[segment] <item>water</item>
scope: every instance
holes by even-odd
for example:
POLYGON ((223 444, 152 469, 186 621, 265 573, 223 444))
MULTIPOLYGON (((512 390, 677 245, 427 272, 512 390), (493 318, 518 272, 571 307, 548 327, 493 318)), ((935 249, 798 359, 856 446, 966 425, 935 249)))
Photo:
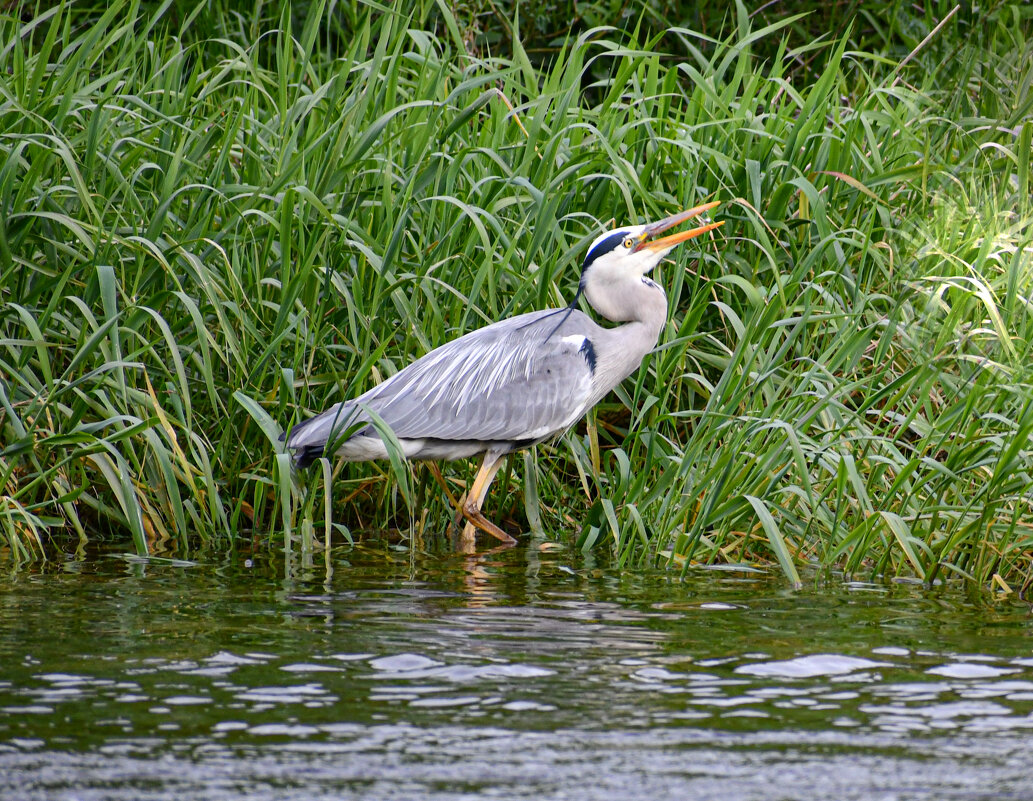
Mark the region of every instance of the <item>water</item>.
POLYGON ((837 583, 794 593, 770 574, 711 570, 681 583, 661 574, 628 574, 587 563, 577 553, 521 548, 486 556, 417 555, 384 546, 335 552, 310 564, 252 563, 242 557, 214 564, 163 563, 107 554, 38 571, 10 570, 0 586, 0 799, 39 799, 616 799, 1033 799, 1033 634, 1027 603, 968 598, 959 588, 928 590, 913 585, 837 583))

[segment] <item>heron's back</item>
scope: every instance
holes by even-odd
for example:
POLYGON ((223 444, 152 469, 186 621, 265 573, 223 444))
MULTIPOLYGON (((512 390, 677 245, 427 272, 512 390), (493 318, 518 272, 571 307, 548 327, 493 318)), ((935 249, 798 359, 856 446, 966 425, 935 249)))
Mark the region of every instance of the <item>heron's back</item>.
POLYGON ((478 329, 433 350, 356 399, 338 404, 292 429, 286 446, 296 451, 298 465, 309 463, 324 452, 327 442, 340 438, 336 452, 345 459, 364 460, 388 455, 372 421, 375 414, 394 433, 407 457, 437 459, 462 458, 490 449, 525 447, 566 429, 583 414, 593 393, 597 354, 593 343, 604 330, 579 310, 555 309, 522 314, 478 329))

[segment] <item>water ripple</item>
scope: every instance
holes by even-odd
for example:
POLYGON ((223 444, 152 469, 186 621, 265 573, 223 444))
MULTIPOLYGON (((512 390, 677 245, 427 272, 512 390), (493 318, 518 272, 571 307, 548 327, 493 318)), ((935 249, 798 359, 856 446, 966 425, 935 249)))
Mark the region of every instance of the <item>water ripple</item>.
POLYGON ((822 676, 837 676, 861 670, 893 666, 889 663, 872 661, 867 659, 835 654, 814 654, 781 661, 774 661, 741 666, 736 668, 736 672, 765 677, 800 678, 812 678, 822 676))

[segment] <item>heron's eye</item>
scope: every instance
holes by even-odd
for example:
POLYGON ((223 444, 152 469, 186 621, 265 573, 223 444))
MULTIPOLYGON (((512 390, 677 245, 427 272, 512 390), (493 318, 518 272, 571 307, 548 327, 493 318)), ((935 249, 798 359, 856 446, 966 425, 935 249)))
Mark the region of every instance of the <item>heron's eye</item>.
POLYGON ((634 244, 634 239, 631 237, 626 237, 623 243, 623 246, 628 249, 632 248, 634 244))

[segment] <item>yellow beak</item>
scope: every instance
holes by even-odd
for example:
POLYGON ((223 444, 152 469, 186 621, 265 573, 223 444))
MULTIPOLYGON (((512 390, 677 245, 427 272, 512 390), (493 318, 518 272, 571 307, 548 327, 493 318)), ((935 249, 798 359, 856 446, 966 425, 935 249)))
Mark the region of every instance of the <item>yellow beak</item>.
POLYGON ((652 239, 658 234, 672 227, 706 212, 720 205, 720 201, 713 201, 676 214, 649 225, 641 236, 641 240, 634 249, 667 250, 676 245, 724 225, 722 221, 710 223, 688 230, 666 236, 659 239, 652 239))

